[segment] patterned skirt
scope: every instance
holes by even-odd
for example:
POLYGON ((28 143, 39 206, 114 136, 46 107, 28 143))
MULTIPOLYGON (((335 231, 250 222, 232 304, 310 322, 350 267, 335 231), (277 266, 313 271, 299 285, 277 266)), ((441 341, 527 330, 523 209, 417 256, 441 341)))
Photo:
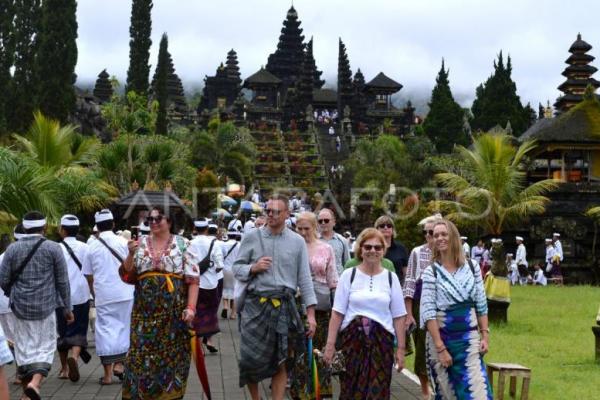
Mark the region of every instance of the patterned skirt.
POLYGON ((151 276, 138 281, 135 290, 135 297, 131 323, 131 343, 125 366, 125 373, 122 398, 140 400, 146 399, 161 400, 181 399, 185 395, 187 379, 190 366, 190 338, 186 324, 180 319, 187 303, 187 287, 182 279, 172 279, 175 290, 171 293, 167 290, 164 276, 151 276))
POLYGON ((340 377, 340 400, 384 400, 390 398, 390 389, 392 372, 394 360, 394 336, 379 324, 364 317, 357 317, 341 332, 342 344, 342 349, 345 361, 346 372, 340 377))
MULTIPOLYGON (((311 400, 315 399, 314 390, 310 390, 309 382, 312 382, 311 376, 311 370, 308 365, 308 359, 306 351, 305 353, 296 358, 296 362, 291 371, 289 371, 291 383, 290 392, 291 399, 311 400)), ((313 340, 313 348, 323 351, 327 340, 328 327, 331 311, 317 311, 315 313, 317 328, 313 340)), ((321 398, 332 398, 333 394, 331 375, 325 365, 317 358, 317 365, 321 398)))
POLYGON ((493 399, 491 387, 489 383, 484 362, 479 352, 480 346, 480 339, 475 311, 471 305, 461 304, 444 311, 438 311, 437 316, 441 337, 452 358, 452 364, 449 368, 445 368, 439 363, 437 350, 429 333, 427 335, 427 357, 430 379, 434 388, 436 400, 472 400, 493 399))
POLYGON ((196 315, 193 321, 192 326, 198 337, 210 337, 220 332, 219 322, 217 314, 220 305, 223 288, 223 279, 219 279, 216 289, 204 289, 200 288, 197 301, 196 315))

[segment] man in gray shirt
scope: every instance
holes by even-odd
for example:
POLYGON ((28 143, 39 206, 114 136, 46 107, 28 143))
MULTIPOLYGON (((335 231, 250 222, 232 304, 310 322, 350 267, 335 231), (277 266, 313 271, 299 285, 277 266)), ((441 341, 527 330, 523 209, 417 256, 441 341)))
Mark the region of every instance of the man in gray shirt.
POLYGON ((321 236, 321 239, 328 243, 333 248, 335 257, 336 268, 340 277, 343 272, 345 264, 350 258, 350 252, 348 243, 343 236, 335 232, 334 229, 336 222, 335 216, 333 211, 327 208, 320 209, 318 216, 318 225, 321 236))
POLYGON ((253 400, 259 400, 258 383, 264 379, 271 377, 272 399, 283 400, 287 381, 286 359, 288 361, 288 348, 292 348, 295 355, 304 350, 304 333, 309 337, 313 337, 316 327, 314 308, 316 301, 311 276, 306 245, 302 237, 287 228, 285 222, 289 215, 287 196, 274 194, 267 203, 265 211, 267 218, 267 227, 260 229, 255 229, 246 234, 241 243, 237 258, 232 268, 236 279, 248 284, 246 295, 239 306, 240 310, 241 355, 239 364, 240 376, 240 387, 247 385, 253 400), (294 294, 299 287, 306 308, 308 329, 305 333, 295 302, 294 294))
POLYGON ((11 319, 14 335, 14 348, 19 377, 23 383, 24 394, 32 400, 40 399, 39 390, 43 377, 47 377, 53 360, 56 347, 57 334, 55 309, 63 307, 67 323, 72 323, 74 318, 71 308, 70 289, 66 262, 59 244, 44 239, 46 224, 45 216, 38 212, 30 212, 24 216, 22 223, 27 235, 8 247, 0 267, 0 286, 9 297, 12 311, 11 319))

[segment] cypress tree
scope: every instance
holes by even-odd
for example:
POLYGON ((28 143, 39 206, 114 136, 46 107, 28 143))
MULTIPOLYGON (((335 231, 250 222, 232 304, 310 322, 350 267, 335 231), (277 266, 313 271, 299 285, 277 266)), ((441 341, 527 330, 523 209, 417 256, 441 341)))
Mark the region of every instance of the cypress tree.
POLYGON ((17 0, 15 4, 14 35, 14 49, 15 53, 13 77, 10 86, 10 106, 8 110, 8 123, 10 131, 20 133, 25 132, 33 119, 33 113, 37 106, 36 90, 38 89, 37 78, 35 71, 35 57, 38 43, 36 37, 39 29, 41 10, 41 0, 17 0))
POLYGON ((157 63, 153 86, 154 99, 159 103, 156 124, 156 134, 166 135, 168 127, 167 115, 168 99, 168 88, 169 68, 171 61, 171 57, 168 51, 168 38, 166 33, 164 33, 161 38, 157 63))
POLYGON ((130 65, 127 73, 126 90, 130 91, 132 90, 141 95, 146 95, 148 90, 150 69, 149 61, 150 49, 152 43, 151 38, 151 12, 153 5, 152 0, 133 0, 132 5, 130 32, 130 65))
POLYGON ((463 129, 463 117, 464 113, 461 107, 454 99, 449 85, 448 72, 445 68, 444 60, 442 60, 442 65, 440 70, 436 79, 436 84, 432 92, 431 99, 429 104, 430 110, 424 122, 423 127, 427 135, 440 153, 447 153, 451 152, 455 144, 466 146, 469 140, 463 129))
POLYGON ((516 136, 524 132, 529 125, 530 115, 529 111, 524 108, 516 91, 516 85, 511 77, 512 71, 512 67, 510 55, 505 66, 501 51, 496 62, 494 62, 494 73, 489 77, 485 83, 477 88, 475 100, 472 107, 473 119, 471 125, 474 130, 479 130, 486 131, 497 125, 504 127, 509 121, 516 136))
POLYGON ((66 123, 70 114, 74 109, 76 101, 74 86, 76 79, 75 68, 77 61, 77 25, 76 14, 77 4, 76 0, 44 0, 42 4, 42 14, 39 38, 39 48, 36 58, 36 71, 38 75, 39 89, 39 107, 42 113, 61 122, 66 123))
POLYGON ((0 134, 7 132, 7 112, 8 96, 11 79, 10 69, 14 61, 14 33, 13 31, 15 7, 14 0, 0 0, 0 134))

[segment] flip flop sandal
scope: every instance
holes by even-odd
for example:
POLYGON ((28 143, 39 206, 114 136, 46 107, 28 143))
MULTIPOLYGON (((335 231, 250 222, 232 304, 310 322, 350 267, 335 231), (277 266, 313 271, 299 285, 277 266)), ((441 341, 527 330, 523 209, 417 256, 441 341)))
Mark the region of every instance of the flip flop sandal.
POLYGON ((104 381, 103 377, 100 377, 99 379, 99 383, 101 386, 105 386, 112 385, 113 383, 111 379, 111 382, 109 383, 104 382, 104 381))
POLYGON ((60 374, 59 372, 58 379, 62 380, 66 380, 69 379, 68 374, 68 373, 66 374, 61 372, 60 374))
POLYGON ((26 387, 25 391, 24 389, 24 394, 31 400, 41 400, 41 397, 38 391, 31 387, 26 387))
POLYGON ((118 372, 113 370, 113 375, 116 377, 121 381, 123 381, 124 377, 124 371, 120 371, 118 372))
POLYGON ((79 381, 80 377, 80 375, 77 361, 72 357, 67 358, 67 364, 69 368, 68 377, 70 381, 75 382, 79 381))

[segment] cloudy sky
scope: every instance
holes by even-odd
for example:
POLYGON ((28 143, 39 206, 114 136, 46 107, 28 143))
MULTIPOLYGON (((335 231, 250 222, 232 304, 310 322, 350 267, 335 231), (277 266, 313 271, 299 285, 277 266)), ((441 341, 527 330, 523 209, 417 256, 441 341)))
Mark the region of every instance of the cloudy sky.
MULTIPOLYGON (((512 57, 514 79, 523 102, 537 106, 538 102, 554 101, 560 93, 556 88, 564 79, 561 74, 565 67, 569 47, 579 33, 594 47, 590 53, 598 58, 600 46, 600 2, 596 0, 549 0, 541 1, 519 0, 295 0, 294 5, 298 12, 306 38, 314 37, 314 52, 318 68, 324 71, 326 86, 335 84, 337 70, 338 36, 346 43, 353 74, 359 67, 368 80, 381 71, 404 85, 401 98, 428 98, 443 57, 450 70, 450 84, 457 100, 466 107, 471 105, 476 87, 490 75, 494 59, 501 49, 512 57)), ((269 54, 275 50, 283 20, 291 4, 290 0, 154 0, 151 63, 155 66, 160 36, 166 31, 169 37, 169 46, 176 68, 187 90, 200 86, 205 75, 213 75, 216 68, 232 47, 237 51, 243 79, 265 65, 269 54)), ((102 68, 124 81, 128 65, 129 27, 131 0, 78 0, 79 52, 77 71, 80 83, 93 81, 102 68)))

